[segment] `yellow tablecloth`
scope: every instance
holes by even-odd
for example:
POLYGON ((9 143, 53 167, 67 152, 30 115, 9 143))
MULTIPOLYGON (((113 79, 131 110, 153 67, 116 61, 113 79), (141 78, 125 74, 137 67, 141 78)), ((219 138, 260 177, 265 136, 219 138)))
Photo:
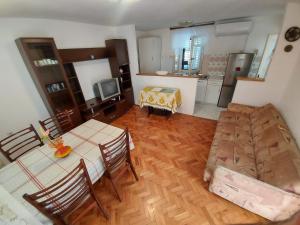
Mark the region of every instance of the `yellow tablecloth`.
POLYGON ((158 108, 167 110, 172 112, 173 113, 177 112, 177 108, 181 105, 182 101, 181 100, 181 96, 180 89, 176 88, 156 87, 145 87, 140 93, 140 100, 139 98, 140 103, 140 107, 147 106, 151 106, 155 108, 158 108))

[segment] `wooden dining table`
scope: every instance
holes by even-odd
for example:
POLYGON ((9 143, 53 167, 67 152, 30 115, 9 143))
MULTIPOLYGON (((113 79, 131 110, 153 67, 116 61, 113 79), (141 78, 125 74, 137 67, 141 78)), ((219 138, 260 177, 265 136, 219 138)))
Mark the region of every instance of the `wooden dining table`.
MULTIPOLYGON (((124 130, 120 128, 92 119, 67 132, 62 136, 64 144, 72 147, 73 151, 66 158, 56 158, 54 155, 54 149, 51 148, 46 144, 27 153, 22 156, 15 161, 7 165, 0 170, 0 183, 14 198, 25 206, 31 213, 35 217, 43 224, 52 224, 50 220, 44 216, 22 198, 25 193, 31 194, 47 187, 56 182, 65 176, 74 168, 78 165, 81 158, 84 159, 88 172, 93 184, 101 178, 105 170, 98 144, 104 144, 118 137, 124 130)), ((129 134, 130 144, 130 150, 134 149, 134 145, 129 134)))

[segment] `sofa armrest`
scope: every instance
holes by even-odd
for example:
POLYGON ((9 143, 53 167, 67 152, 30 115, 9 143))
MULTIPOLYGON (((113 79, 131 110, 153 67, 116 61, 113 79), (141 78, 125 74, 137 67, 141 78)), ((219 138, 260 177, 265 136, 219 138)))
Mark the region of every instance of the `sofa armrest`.
POLYGON ((253 178, 221 166, 218 166, 214 172, 213 178, 208 189, 212 192, 244 208, 250 211, 273 221, 278 221, 286 219, 293 215, 296 212, 300 210, 300 196, 296 194, 288 192, 253 178))
POLYGON ((229 103, 228 107, 228 111, 237 112, 241 113, 250 114, 253 112, 256 107, 251 106, 247 105, 240 104, 234 103, 229 103))

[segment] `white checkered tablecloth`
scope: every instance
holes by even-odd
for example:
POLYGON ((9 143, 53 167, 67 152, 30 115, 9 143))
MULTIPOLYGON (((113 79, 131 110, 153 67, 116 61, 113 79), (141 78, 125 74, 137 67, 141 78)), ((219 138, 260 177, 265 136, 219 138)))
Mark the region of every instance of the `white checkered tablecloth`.
MULTIPOLYGON (((59 159, 54 156, 54 149, 50 148, 47 144, 31 151, 27 153, 14 162, 4 167, 0 171, 0 183, 7 191, 27 208, 36 217, 44 224, 50 224, 52 223, 22 198, 25 193, 32 194, 49 186, 63 177, 79 164, 79 160, 83 158, 87 167, 92 182, 94 183, 104 174, 104 165, 98 144, 103 144, 108 142, 120 135, 124 130, 92 119, 84 123, 63 135, 64 144, 72 147, 73 151, 65 158, 59 159)), ((135 148, 130 137, 130 149, 135 148)))

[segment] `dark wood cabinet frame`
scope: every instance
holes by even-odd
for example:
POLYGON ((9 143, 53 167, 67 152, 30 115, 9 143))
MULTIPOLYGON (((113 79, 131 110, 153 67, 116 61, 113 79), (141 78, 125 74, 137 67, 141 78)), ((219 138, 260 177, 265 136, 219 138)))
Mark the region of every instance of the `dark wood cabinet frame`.
MULTIPOLYGON (((58 61, 57 65, 62 76, 62 80, 66 86, 66 93, 70 96, 75 113, 73 120, 74 124, 78 125, 82 122, 92 118, 108 123, 121 116, 127 112, 134 104, 133 90, 131 80, 131 74, 129 64, 129 58, 128 54, 127 43, 125 39, 113 39, 105 41, 106 47, 92 48, 57 49, 53 38, 18 38, 16 42, 24 61, 43 100, 51 115, 55 115, 57 112, 57 108, 53 102, 53 96, 49 93, 42 80, 42 75, 30 56, 27 44, 30 43, 34 44, 45 43, 52 45, 53 53, 58 61), (108 58, 113 78, 118 78, 121 89, 121 95, 117 98, 103 101, 99 98, 96 98, 85 101, 77 75, 73 63, 77 62, 101 59, 105 59, 108 58)), ((59 102, 59 95, 57 97, 59 102)))

